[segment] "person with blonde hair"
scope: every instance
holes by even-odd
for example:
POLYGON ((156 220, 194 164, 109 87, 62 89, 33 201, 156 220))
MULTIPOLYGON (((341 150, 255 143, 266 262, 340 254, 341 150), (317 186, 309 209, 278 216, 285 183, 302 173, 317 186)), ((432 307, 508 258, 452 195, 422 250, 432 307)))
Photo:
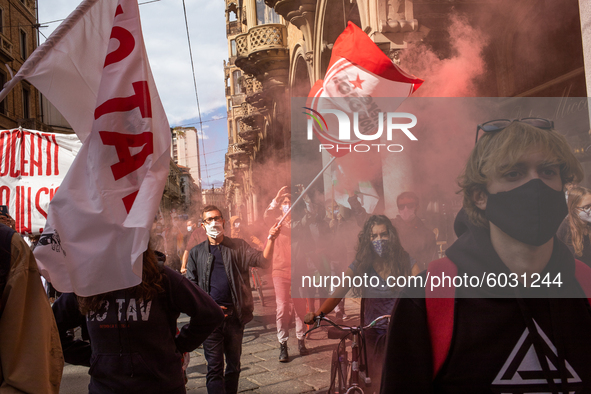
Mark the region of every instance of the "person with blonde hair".
POLYGON ((446 257, 432 262, 417 278, 430 279, 425 287, 407 287, 393 309, 382 377, 381 393, 472 393, 591 392, 591 308, 588 300, 591 296, 591 268, 575 260, 567 246, 554 235, 567 213, 564 186, 570 182, 579 182, 583 177, 582 168, 564 137, 555 131, 553 121, 539 118, 499 119, 478 125, 476 144, 459 179, 463 195, 463 207, 454 224, 459 239, 446 250, 446 257), (431 286, 446 276, 451 279, 438 287, 431 286), (485 131, 479 140, 479 130, 485 131))
POLYGON ((578 186, 574 186, 569 190, 568 197, 568 215, 560 226, 557 235, 569 248, 576 258, 591 267, 591 190, 578 186))

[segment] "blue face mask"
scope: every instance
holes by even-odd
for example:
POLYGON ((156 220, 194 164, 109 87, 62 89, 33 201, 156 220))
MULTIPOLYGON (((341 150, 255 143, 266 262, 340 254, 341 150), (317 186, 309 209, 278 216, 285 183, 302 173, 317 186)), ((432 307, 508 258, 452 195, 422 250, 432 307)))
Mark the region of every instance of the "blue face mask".
POLYGON ((374 249, 377 254, 381 257, 383 252, 386 248, 388 244, 389 240, 385 239, 379 239, 381 240, 376 240, 372 241, 372 244, 374 249))

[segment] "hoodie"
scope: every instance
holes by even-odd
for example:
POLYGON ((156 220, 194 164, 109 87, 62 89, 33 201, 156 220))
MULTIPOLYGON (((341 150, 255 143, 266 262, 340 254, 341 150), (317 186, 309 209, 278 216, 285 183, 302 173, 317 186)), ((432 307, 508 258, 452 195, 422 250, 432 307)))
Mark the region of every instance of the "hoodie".
POLYGON ((84 316, 79 312, 76 294, 67 293, 58 298, 53 306, 54 313, 62 342, 65 359, 69 363, 90 366, 89 372, 91 379, 89 386, 89 394, 113 393, 178 394, 186 392, 182 368, 181 354, 196 349, 223 320, 224 314, 210 297, 179 274, 166 267, 163 271, 162 287, 166 290, 148 302, 134 298, 129 288, 110 292, 103 302, 103 308, 84 316), (72 339, 66 331, 83 324, 88 328, 90 343, 72 339), (184 325, 177 336, 177 320, 182 312, 190 316, 190 322, 184 325))
MULTIPOLYGON (((560 271, 562 285, 545 288, 477 287, 457 288, 454 312, 454 329, 450 349, 446 360, 438 374, 433 378, 432 355, 430 334, 427 324, 424 288, 405 288, 405 298, 399 299, 392 313, 382 384, 382 393, 553 393, 564 392, 591 393, 591 329, 591 311, 587 300, 574 275, 574 258, 566 246, 555 237, 553 253, 544 271, 539 275, 543 278, 548 272, 553 280, 560 271)), ((459 277, 465 274, 482 277, 483 273, 511 274, 492 247, 488 229, 471 224, 461 210, 454 226, 459 238, 445 253, 456 264, 459 277)))

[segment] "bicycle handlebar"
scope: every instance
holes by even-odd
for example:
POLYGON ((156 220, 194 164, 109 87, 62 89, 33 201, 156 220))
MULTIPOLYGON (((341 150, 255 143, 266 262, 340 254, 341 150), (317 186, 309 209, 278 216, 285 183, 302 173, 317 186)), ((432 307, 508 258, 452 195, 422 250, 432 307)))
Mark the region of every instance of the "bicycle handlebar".
POLYGON ((325 327, 328 325, 321 325, 322 320, 327 322, 342 331, 346 331, 363 330, 367 329, 374 328, 376 324, 380 321, 384 319, 389 319, 392 315, 383 315, 378 317, 371 322, 365 326, 348 326, 340 325, 335 323, 325 316, 317 316, 314 318, 315 324, 313 327, 306 331, 305 335, 316 329, 320 327, 325 327))

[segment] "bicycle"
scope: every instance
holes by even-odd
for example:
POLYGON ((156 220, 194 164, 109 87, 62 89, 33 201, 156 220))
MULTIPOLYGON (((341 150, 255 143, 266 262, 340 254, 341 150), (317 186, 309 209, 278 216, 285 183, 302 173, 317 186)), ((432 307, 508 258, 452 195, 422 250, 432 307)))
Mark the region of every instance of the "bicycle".
POLYGON ((335 328, 328 328, 328 339, 341 339, 336 348, 333 352, 331 364, 331 383, 328 390, 328 394, 364 394, 364 391, 360 385, 361 380, 368 388, 371 384, 371 380, 367 363, 367 357, 363 337, 363 331, 369 329, 374 328, 378 322, 384 319, 389 319, 391 315, 384 315, 377 318, 367 325, 353 327, 336 324, 325 316, 319 316, 315 317, 315 326, 308 330, 305 335, 320 327, 326 327, 329 325, 321 325, 321 321, 326 321, 335 328), (346 350, 345 341, 349 336, 352 336, 351 351, 351 361, 349 362, 348 355, 346 350), (350 366, 350 377, 347 384, 347 378, 350 366))
POLYGON ((263 283, 258 272, 258 269, 255 267, 250 267, 251 278, 254 286, 258 294, 260 302, 263 307, 265 306, 265 303, 263 295, 263 283))

